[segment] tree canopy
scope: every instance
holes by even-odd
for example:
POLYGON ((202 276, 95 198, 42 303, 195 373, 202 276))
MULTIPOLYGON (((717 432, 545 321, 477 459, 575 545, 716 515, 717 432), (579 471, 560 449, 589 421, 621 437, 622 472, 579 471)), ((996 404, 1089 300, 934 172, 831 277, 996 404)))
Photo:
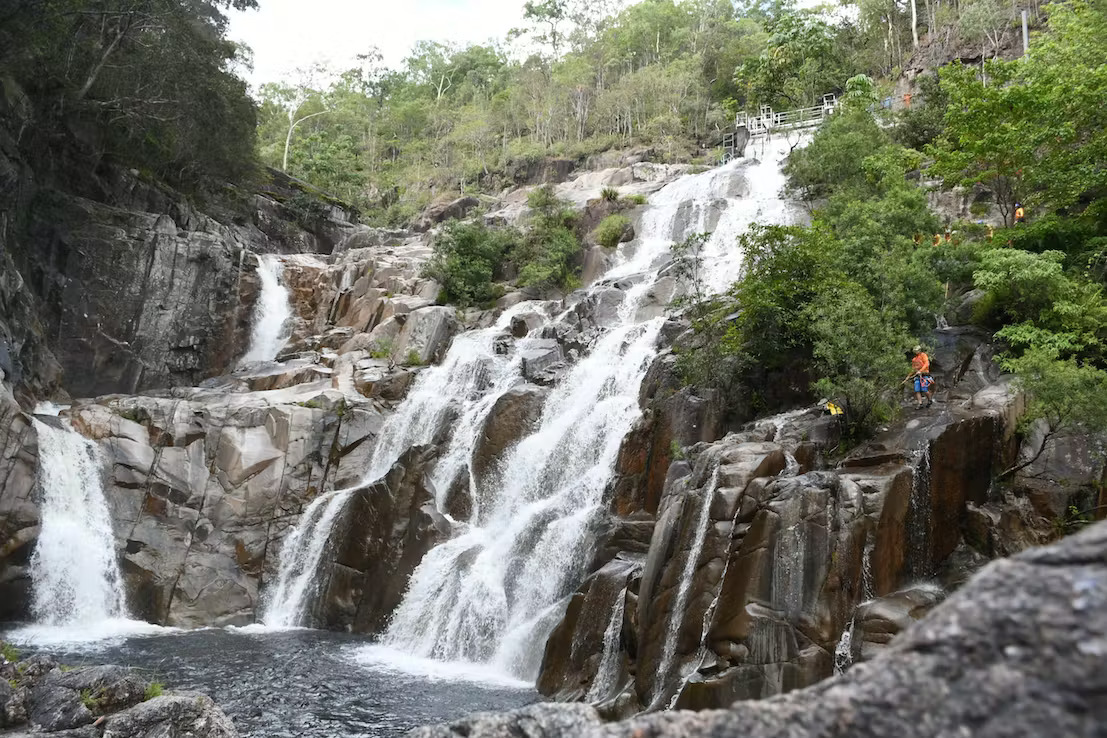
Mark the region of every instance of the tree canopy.
POLYGON ((0 12, 0 64, 6 96, 26 121, 33 121, 22 142, 30 155, 57 156, 59 136, 68 131, 81 131, 83 151, 103 154, 176 185, 194 187, 206 182, 244 179, 254 167, 255 109, 242 80, 233 71, 243 60, 242 50, 226 38, 225 8, 253 8, 257 0, 12 0, 0 12))

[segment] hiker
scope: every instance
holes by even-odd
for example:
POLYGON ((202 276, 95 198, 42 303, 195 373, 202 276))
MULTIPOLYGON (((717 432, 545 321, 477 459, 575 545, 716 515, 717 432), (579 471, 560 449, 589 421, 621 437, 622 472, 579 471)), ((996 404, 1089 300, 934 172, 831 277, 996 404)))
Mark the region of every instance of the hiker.
POLYGON ((926 408, 932 407, 932 390, 934 381, 930 374, 930 361, 928 356, 922 349, 921 345, 916 345, 912 351, 908 353, 914 371, 905 379, 904 383, 913 380, 916 404, 916 409, 923 409, 923 395, 926 395, 926 408))
POLYGON ((1024 224, 1026 221, 1025 209, 1020 202, 1015 202, 1014 219, 1015 224, 1024 224))

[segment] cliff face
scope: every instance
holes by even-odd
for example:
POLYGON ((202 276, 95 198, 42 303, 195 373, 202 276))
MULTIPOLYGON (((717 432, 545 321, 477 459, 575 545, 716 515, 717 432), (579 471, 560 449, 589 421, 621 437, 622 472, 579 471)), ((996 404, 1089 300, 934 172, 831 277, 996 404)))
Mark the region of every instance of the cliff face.
POLYGON ((718 737, 741 735, 756 738, 860 737, 962 735, 1011 738, 1062 735, 1074 738, 1100 736, 1107 713, 1102 699, 1104 634, 1107 630, 1107 522, 1083 533, 990 565, 896 640, 880 657, 816 686, 766 700, 738 702, 727 709, 657 714, 605 725, 593 706, 539 704, 513 713, 472 716, 451 725, 413 730, 408 738, 497 738, 522 734, 535 738, 718 737))
MULTIPOLYGON (((451 310, 435 306, 419 294, 435 294, 438 287, 419 276, 428 251, 418 239, 398 244, 369 231, 353 241, 374 244, 325 257, 306 254, 289 257, 284 273, 293 310, 288 360, 245 367, 197 386, 78 400, 64 415, 78 432, 99 442, 121 564, 133 613, 154 622, 186 626, 253 623, 261 605, 260 593, 276 574, 282 541, 307 505, 326 491, 359 485, 384 417, 410 384, 415 369, 371 357, 367 336, 390 337, 402 353, 428 363, 438 357, 458 326, 451 310)), ((0 440, 0 592, 5 594, 0 618, 26 617, 29 600, 28 562, 38 531, 36 473, 40 463, 34 426, 9 397, 0 402, 6 428, 0 440)), ((366 529, 389 514, 401 521, 420 519, 422 466, 404 458, 410 472, 358 493, 371 512, 362 513, 362 503, 351 506, 351 516, 368 519, 366 529)), ((346 577, 332 589, 334 599, 348 601, 351 591, 367 591, 380 574, 363 563, 356 577, 347 563, 357 554, 343 552, 334 563, 346 577)), ((324 608, 312 622, 334 626, 355 615, 324 608)), ((359 526, 349 535, 350 547, 371 546, 377 540, 359 526)), ((363 618, 377 622, 382 616, 365 610, 363 618)))
MULTIPOLYGON (((86 397, 115 392, 133 393, 155 388, 196 384, 229 368, 245 349, 256 286, 252 274, 255 261, 251 254, 311 250, 329 251, 354 228, 342 211, 331 206, 317 228, 326 239, 303 229, 274 197, 277 193, 242 196, 241 213, 216 219, 202 211, 183 195, 143 180, 137 173, 105 166, 74 193, 55 181, 41 183, 15 152, 0 145, 0 170, 14 173, 11 183, 1 192, 3 209, 11 213, 0 234, 7 284, 0 287, 7 300, 34 304, 33 333, 47 343, 62 372, 61 383, 71 396, 86 397)), ((30 387, 49 388, 55 369, 31 343, 14 335, 29 328, 25 319, 7 327, 7 339, 23 368, 20 379, 30 387)), ((296 190, 286 182, 285 195, 296 190)))
POLYGON ((736 700, 763 698, 811 685, 883 651, 894 636, 931 609, 987 560, 1051 540, 1061 517, 1048 511, 1083 499, 1079 478, 1102 472, 1099 463, 1082 464, 1080 455, 1059 453, 1045 477, 1072 479, 1068 486, 1037 484, 1031 474, 1020 475, 1010 485, 993 485, 994 477, 1034 444, 1021 451, 1015 433, 1024 401, 993 364, 990 345, 972 329, 954 328, 933 335, 941 394, 932 411, 911 413, 835 464, 827 463, 838 443, 837 422, 815 410, 784 413, 707 443, 702 438, 718 429, 707 402, 697 402, 687 393, 656 392, 642 425, 655 431, 629 435, 624 445, 607 534, 600 541, 592 574, 571 597, 562 620, 547 643, 538 689, 554 699, 594 701, 606 716, 626 716, 645 709, 725 707, 736 700), (1050 502, 1035 499, 1048 485, 1050 502))

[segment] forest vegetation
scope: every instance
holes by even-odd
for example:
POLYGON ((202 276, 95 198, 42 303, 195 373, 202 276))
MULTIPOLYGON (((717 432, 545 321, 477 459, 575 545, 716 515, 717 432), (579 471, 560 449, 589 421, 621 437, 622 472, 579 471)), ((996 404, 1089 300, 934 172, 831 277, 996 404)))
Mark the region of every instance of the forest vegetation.
MULTIPOLYGON (((678 307, 696 329, 680 348, 685 380, 722 389, 731 408, 772 409, 766 382, 787 368, 803 371, 805 395, 835 397, 845 405, 850 433, 863 436, 888 418, 904 367, 903 352, 972 294, 971 320, 996 335, 1006 368, 1016 373, 1052 433, 1077 425, 1090 430, 1107 425, 1107 119, 1107 0, 1076 0, 1039 7, 987 0, 862 0, 833 10, 758 0, 644 0, 624 8, 578 0, 533 0, 526 4, 528 25, 501 42, 463 47, 431 41, 418 44, 398 68, 387 68, 372 49, 349 71, 313 70, 262 86, 255 101, 238 75, 249 54, 226 38, 226 9, 254 7, 255 0, 10 0, 0 10, 0 117, 10 138, 43 178, 119 165, 189 193, 217 196, 229 183, 251 187, 271 165, 357 207, 369 224, 408 225, 429 202, 464 194, 499 193, 533 164, 558 156, 580 163, 609 150, 645 147, 656 160, 715 163, 719 139, 738 111, 808 106, 835 92, 844 104, 786 165, 790 189, 814 213, 809 226, 755 226, 736 245, 746 252, 746 275, 724 295, 710 298, 695 289, 678 307), (929 209, 921 181, 988 188, 1008 223, 1015 200, 1030 207, 1030 223, 995 231, 969 223, 952 224, 959 238, 931 245, 931 235, 945 227, 929 209), (932 67, 968 53, 972 63, 951 63, 917 81, 922 92, 906 110, 893 113, 881 106, 907 62, 932 67), (1036 26, 1029 55, 1010 61, 1023 8, 1036 26)), ((479 306, 498 297, 507 281, 536 288, 575 286, 583 233, 579 216, 542 187, 531 193, 529 217, 513 229, 479 222, 449 223, 438 237, 429 271, 444 284, 444 300, 479 306)), ((623 201, 589 237, 610 248, 627 232, 623 201)), ((694 242, 677 250, 694 282, 694 242)))

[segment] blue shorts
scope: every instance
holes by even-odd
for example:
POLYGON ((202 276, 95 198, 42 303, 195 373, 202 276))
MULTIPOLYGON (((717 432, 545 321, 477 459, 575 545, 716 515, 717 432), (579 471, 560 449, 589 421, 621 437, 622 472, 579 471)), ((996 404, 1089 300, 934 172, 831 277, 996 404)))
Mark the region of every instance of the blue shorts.
POLYGON ((914 377, 914 392, 928 392, 934 380, 929 376, 924 375, 923 377, 914 377))

